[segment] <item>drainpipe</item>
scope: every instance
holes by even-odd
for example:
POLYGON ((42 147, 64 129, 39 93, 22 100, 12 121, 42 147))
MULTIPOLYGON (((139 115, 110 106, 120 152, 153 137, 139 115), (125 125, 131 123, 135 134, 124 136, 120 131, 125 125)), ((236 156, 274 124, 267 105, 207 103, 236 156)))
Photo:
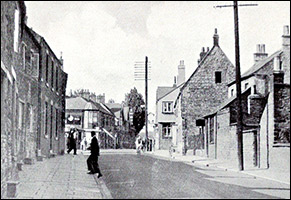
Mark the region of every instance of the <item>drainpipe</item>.
POLYGON ((269 108, 268 110, 269 105, 267 103, 267 123, 266 132, 266 136, 267 150, 267 169, 269 169, 269 108))

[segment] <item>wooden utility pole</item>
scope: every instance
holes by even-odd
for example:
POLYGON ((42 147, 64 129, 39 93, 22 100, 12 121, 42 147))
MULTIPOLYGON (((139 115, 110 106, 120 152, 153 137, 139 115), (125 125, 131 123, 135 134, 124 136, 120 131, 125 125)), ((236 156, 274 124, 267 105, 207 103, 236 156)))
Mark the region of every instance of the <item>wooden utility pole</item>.
POLYGON ((148 62, 148 58, 146 55, 145 60, 145 62, 136 62, 135 67, 134 78, 135 76, 135 81, 144 80, 145 82, 145 138, 146 148, 148 151, 148 81, 151 80, 150 77, 151 73, 150 75, 151 64, 152 63, 148 62))
POLYGON ((145 132, 146 142, 145 140, 146 146, 147 151, 148 149, 148 58, 146 55, 145 60, 145 132))
POLYGON ((238 14, 238 10, 237 1, 234 1, 234 25, 235 31, 234 29, 235 35, 235 53, 236 73, 236 81, 237 101, 237 142, 238 152, 239 170, 244 170, 243 157, 243 129, 242 120, 243 118, 242 114, 241 95, 241 83, 240 64, 240 60, 239 41, 239 29, 238 14))
POLYGON ((226 7, 233 7, 234 9, 234 23, 235 43, 235 53, 236 73, 236 83, 237 103, 237 142, 238 142, 237 146, 238 150, 237 152, 238 156, 238 160, 239 170, 244 170, 243 153, 243 119, 241 93, 241 82, 240 65, 240 61, 239 40, 239 32, 238 11, 238 6, 253 6, 257 6, 257 4, 245 4, 237 5, 237 1, 233 1, 233 5, 227 5, 215 6, 219 8, 226 7))

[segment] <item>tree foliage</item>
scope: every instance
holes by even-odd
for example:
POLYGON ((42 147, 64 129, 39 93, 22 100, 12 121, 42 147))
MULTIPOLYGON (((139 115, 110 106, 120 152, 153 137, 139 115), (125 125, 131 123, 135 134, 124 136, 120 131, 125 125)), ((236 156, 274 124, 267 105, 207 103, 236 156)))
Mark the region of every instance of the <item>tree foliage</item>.
POLYGON ((125 95, 125 105, 132 109, 133 115, 133 125, 136 131, 136 135, 138 134, 145 124, 145 103, 142 94, 138 93, 137 89, 135 87, 129 91, 131 92, 125 95))

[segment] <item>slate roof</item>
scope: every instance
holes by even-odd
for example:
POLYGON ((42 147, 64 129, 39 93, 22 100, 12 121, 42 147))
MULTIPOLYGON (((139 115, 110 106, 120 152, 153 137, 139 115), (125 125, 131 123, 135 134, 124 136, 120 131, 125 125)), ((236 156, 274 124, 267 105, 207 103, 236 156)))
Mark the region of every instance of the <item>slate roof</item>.
POLYGON ((160 85, 157 89, 156 96, 157 101, 158 101, 164 96, 172 90, 175 88, 173 87, 166 87, 162 86, 161 88, 160 85))
POLYGON ((110 107, 110 110, 114 113, 121 110, 122 109, 122 105, 119 103, 105 103, 105 104, 109 109, 110 107))
POLYGON ((85 110, 86 108, 87 103, 88 103, 84 98, 80 97, 74 97, 72 98, 66 98, 66 109, 72 109, 81 110, 85 110))
MULTIPOLYGON (((227 101, 225 101, 213 112, 206 114, 208 115, 203 116, 203 118, 213 115, 214 115, 219 111, 226 107, 236 99, 236 95, 231 97, 227 99, 225 100, 227 101)), ((252 88, 248 88, 248 89, 241 93, 244 94, 245 94, 245 93, 250 91, 251 89, 252 88)))
POLYGON ((66 109, 81 110, 97 110, 107 114, 114 115, 109 109, 99 103, 91 101, 92 100, 87 100, 82 97, 68 97, 70 98, 66 98, 66 109))
MULTIPOLYGON (((252 66, 251 68, 241 75, 241 80, 243 80, 253 75, 259 70, 263 67, 269 62, 274 59, 274 57, 278 56, 279 55, 283 52, 283 50, 279 50, 277 51, 270 56, 260 61, 259 61, 252 66)), ((231 84, 235 83, 235 80, 231 81, 228 85, 233 85, 231 84)))
POLYGON ((174 87, 158 87, 157 90, 156 94, 157 96, 157 100, 155 101, 159 102, 158 101, 166 96, 177 89, 183 86, 185 84, 183 83, 178 86, 174 87))

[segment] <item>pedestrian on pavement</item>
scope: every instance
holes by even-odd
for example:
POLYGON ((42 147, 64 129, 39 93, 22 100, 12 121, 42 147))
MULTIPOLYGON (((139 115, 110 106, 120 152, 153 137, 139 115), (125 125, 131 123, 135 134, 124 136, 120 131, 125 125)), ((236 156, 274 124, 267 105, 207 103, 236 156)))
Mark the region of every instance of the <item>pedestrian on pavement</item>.
POLYGON ((88 157, 87 162, 88 170, 89 170, 88 174, 93 174, 98 173, 98 177, 99 179, 102 175, 98 164, 98 156, 100 156, 100 152, 98 142, 95 131, 92 131, 91 134, 92 137, 90 147, 88 147, 88 150, 91 150, 91 155, 88 157))
POLYGON ((69 137, 68 135, 69 141, 69 148, 67 152, 69 154, 70 154, 71 150, 74 150, 74 155, 77 155, 76 139, 76 130, 72 129, 71 129, 69 133, 69 137))
POLYGON ((136 144, 136 150, 139 155, 142 145, 142 141, 140 136, 139 135, 136 139, 135 146, 136 144))

